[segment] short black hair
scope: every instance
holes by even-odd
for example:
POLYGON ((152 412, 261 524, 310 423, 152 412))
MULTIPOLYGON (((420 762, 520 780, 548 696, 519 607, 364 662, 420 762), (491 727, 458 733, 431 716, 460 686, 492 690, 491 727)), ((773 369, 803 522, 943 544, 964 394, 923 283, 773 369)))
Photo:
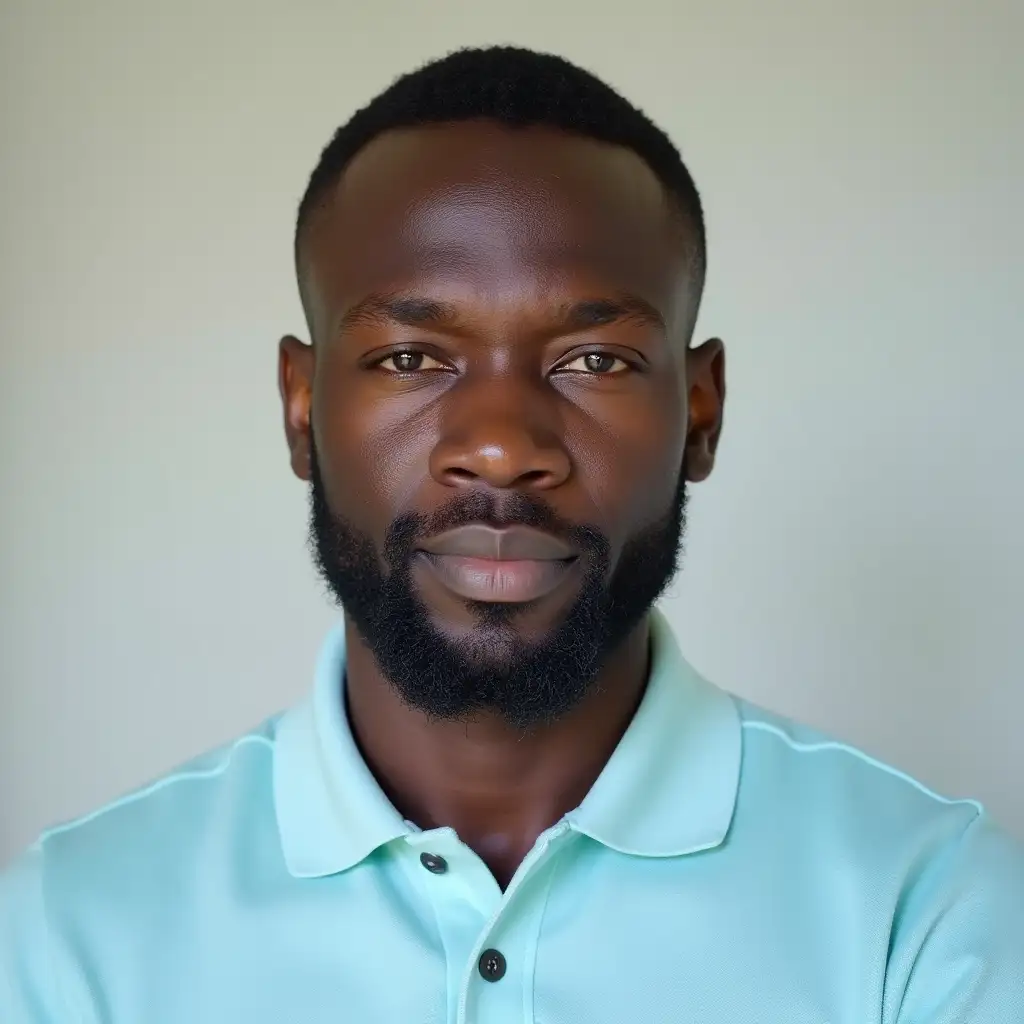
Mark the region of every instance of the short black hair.
POLYGON ((338 179, 355 155, 374 138, 390 130, 432 124, 489 119, 510 127, 543 126, 628 148, 643 159, 697 229, 701 271, 706 261, 706 238, 702 204, 695 184, 674 143, 646 115, 598 77, 563 58, 518 47, 463 48, 400 77, 338 129, 320 156, 299 206, 295 235, 296 251, 311 210, 338 179))

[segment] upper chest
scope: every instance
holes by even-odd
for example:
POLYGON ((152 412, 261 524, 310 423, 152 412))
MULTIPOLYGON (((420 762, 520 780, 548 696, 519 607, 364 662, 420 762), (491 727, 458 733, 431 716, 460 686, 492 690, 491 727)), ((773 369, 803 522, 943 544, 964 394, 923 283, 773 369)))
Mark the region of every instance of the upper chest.
POLYGON ((89 952, 84 987, 98 1020, 203 1023, 207 1021, 418 1022, 425 1024, 536 1024, 700 1021, 704 1024, 750 1019, 798 1024, 841 1024, 879 1019, 891 909, 883 892, 868 903, 855 897, 857 881, 815 860, 785 864, 724 848, 684 857, 644 858, 617 853, 566 829, 538 845, 503 894, 480 860, 449 832, 424 833, 392 845, 341 875, 307 879, 235 878, 231 884, 201 885, 153 905, 117 907, 130 940, 117 944, 115 920, 89 952))

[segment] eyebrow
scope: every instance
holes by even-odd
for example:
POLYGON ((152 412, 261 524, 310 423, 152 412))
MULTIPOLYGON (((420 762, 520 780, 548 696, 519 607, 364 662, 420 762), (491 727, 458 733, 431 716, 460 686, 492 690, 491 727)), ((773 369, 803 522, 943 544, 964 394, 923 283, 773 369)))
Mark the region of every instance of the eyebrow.
POLYGON ((420 297, 378 293, 369 295, 350 308, 343 317, 339 326, 340 333, 344 333, 357 325, 380 325, 386 323, 396 323, 411 327, 454 327, 463 320, 454 305, 420 297))
MULTIPOLYGON (((465 318, 455 305, 424 297, 383 293, 374 293, 359 301, 346 312, 339 325, 339 333, 343 334, 357 325, 378 325, 389 323, 418 328, 429 327, 456 330, 465 325, 465 318)), ((634 294, 622 292, 613 298, 589 299, 563 305, 557 309, 556 321, 559 327, 578 330, 630 321, 655 327, 664 333, 666 326, 663 316, 650 302, 634 294)))
POLYGON ((567 326, 582 329, 626 321, 630 321, 656 327, 664 332, 666 326, 663 315, 651 304, 635 294, 620 294, 614 298, 585 300, 565 306, 560 312, 560 319, 567 326))

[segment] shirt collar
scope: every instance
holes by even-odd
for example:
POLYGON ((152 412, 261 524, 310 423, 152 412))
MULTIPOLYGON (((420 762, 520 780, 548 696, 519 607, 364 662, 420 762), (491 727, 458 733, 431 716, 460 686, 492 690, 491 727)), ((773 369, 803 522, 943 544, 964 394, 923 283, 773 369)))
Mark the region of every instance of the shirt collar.
POLYGON ((716 847, 724 841, 732 820, 738 788, 741 757, 741 724, 734 698, 702 678, 683 658, 671 627, 661 612, 655 609, 650 616, 652 650, 650 678, 639 708, 613 754, 581 805, 566 817, 572 827, 618 852, 651 857, 678 856, 716 847))
MULTIPOLYGON (((565 819, 573 829, 621 853, 653 857, 676 856, 720 846, 729 830, 736 799, 741 755, 741 728, 733 698, 701 678, 684 660, 668 622, 656 609, 650 617, 652 644, 651 674, 642 702, 621 741, 583 803, 565 819)), ((285 859, 289 872, 296 877, 319 877, 347 870, 387 843, 414 831, 388 800, 364 762, 350 730, 343 699, 345 655, 344 627, 340 623, 330 632, 321 650, 312 694, 280 718, 276 734, 274 762, 274 800, 285 859)))
POLYGON ((291 874, 298 877, 318 877, 344 871, 365 859, 383 844, 413 831, 387 798, 361 756, 348 723, 343 694, 345 659, 344 625, 340 622, 327 636, 318 659, 312 693, 301 703, 283 715, 277 727, 274 761, 274 793, 277 816, 286 863, 291 874))

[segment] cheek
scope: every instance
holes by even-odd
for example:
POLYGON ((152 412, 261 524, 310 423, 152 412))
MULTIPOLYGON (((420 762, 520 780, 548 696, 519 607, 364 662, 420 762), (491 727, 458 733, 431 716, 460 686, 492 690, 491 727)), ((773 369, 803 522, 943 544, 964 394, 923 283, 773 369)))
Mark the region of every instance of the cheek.
POLYGON ((634 458, 599 478, 586 483, 599 518, 598 526, 608 535, 614 547, 618 548, 639 531, 662 519, 675 500, 682 465, 683 453, 680 445, 678 453, 669 458, 667 449, 663 449, 657 458, 634 458))
POLYGON ((437 414, 432 412, 411 413, 401 400, 367 401, 350 389, 324 386, 324 401, 316 401, 314 421, 321 472, 333 509, 373 536, 379 537, 397 514, 413 505, 427 470, 430 448, 436 432, 437 414))
POLYGON ((674 499, 685 452, 686 431, 683 415, 674 402, 637 404, 629 414, 601 420, 591 419, 579 425, 569 436, 570 450, 579 476, 596 512, 600 524, 614 541, 620 541, 662 517, 674 499))

